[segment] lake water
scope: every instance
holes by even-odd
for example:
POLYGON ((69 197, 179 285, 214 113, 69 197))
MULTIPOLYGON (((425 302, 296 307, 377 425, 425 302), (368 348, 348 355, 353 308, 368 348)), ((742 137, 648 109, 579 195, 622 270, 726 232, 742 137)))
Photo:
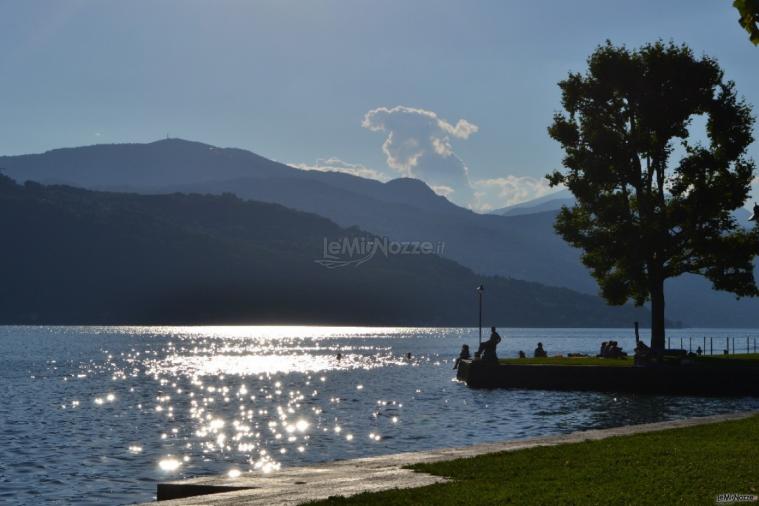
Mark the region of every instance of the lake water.
MULTIPOLYGON (((454 446, 759 408, 759 399, 741 398, 726 399, 510 390, 476 391, 456 382, 451 363, 463 343, 477 345, 477 329, 443 329, 288 327, 0 327, 0 436, 0 504, 70 503, 123 504, 153 500, 157 481, 212 474, 273 473, 286 466, 396 452, 454 446)), ((567 329, 501 329, 500 356, 515 356, 519 349, 529 352, 542 340, 549 353, 596 352, 602 340, 616 339, 628 352, 635 345, 631 330, 567 329)), ((704 336, 719 338, 713 346, 723 349, 725 336, 735 337, 739 352, 759 338, 759 330, 686 330, 670 331, 673 346, 692 337, 694 351, 704 336)))

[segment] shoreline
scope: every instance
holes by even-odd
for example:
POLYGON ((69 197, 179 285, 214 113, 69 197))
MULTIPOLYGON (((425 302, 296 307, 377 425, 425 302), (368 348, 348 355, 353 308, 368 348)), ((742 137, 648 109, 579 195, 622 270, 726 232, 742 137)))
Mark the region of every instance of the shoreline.
POLYGON ((330 462, 309 466, 287 468, 269 475, 258 474, 233 478, 222 476, 211 476, 159 483, 157 489, 159 501, 167 506, 259 504, 299 504, 327 499, 336 496, 348 497, 367 492, 377 492, 395 489, 408 489, 449 482, 447 478, 404 468, 410 465, 425 463, 435 463, 496 453, 601 440, 614 437, 648 433, 745 419, 757 415, 759 411, 748 411, 702 417, 574 432, 566 434, 479 444, 465 447, 402 453, 330 462))

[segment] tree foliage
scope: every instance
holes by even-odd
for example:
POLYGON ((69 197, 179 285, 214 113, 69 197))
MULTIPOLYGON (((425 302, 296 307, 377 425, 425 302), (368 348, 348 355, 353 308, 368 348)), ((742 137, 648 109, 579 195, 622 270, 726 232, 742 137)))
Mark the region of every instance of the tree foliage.
POLYGON ((744 205, 748 196, 755 166, 745 153, 752 140, 753 119, 750 107, 736 95, 734 82, 726 81, 717 62, 709 57, 695 58, 690 48, 660 41, 632 51, 606 42, 589 57, 587 74, 571 73, 560 85, 565 113, 556 113, 548 134, 562 144, 566 172, 557 171, 547 176, 552 185, 565 185, 576 197, 577 205, 561 210, 554 227, 567 242, 584 250, 583 260, 599 284, 603 297, 613 304, 622 304, 631 299, 638 305, 651 300, 653 345, 664 347, 664 280, 689 272, 707 277, 715 289, 729 291, 741 296, 759 295, 753 275, 753 259, 759 251, 759 231, 746 229, 736 222, 732 212, 744 205), (703 138, 692 136, 690 131, 705 121, 703 138))
POLYGON ((739 23, 748 32, 751 41, 756 45, 759 45, 759 0, 735 0, 732 5, 739 11, 740 15, 739 23))

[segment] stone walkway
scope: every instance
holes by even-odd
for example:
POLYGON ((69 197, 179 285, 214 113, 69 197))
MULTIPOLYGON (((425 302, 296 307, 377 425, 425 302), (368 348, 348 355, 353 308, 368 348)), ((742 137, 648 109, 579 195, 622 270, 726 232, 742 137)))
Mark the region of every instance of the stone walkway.
POLYGON ((326 463, 312 466, 287 468, 269 475, 257 473, 244 474, 237 478, 214 476, 158 484, 158 499, 183 497, 160 502, 166 506, 212 505, 217 506, 238 505, 294 505, 335 496, 348 496, 360 493, 399 488, 419 487, 448 481, 444 478, 403 469, 407 465, 425 462, 433 462, 478 456, 483 454, 537 447, 604 439, 610 437, 642 433, 747 418, 759 412, 745 412, 664 422, 576 432, 570 434, 475 445, 467 447, 405 453, 326 463))

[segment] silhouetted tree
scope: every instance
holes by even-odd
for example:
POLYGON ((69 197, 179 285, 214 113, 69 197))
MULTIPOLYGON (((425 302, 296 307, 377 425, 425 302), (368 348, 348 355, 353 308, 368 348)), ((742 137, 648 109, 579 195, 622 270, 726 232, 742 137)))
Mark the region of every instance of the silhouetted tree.
POLYGON ((741 16, 739 20, 740 25, 748 32, 750 39, 755 45, 759 45, 759 0, 734 0, 733 5, 739 12, 741 16))
POLYGON ((708 57, 695 58, 689 47, 657 42, 633 51, 606 42, 589 57, 587 74, 571 73, 560 85, 565 114, 557 113, 548 133, 560 143, 566 153, 562 163, 568 170, 547 175, 551 185, 565 184, 578 201, 573 208, 562 208, 554 227, 566 241, 584 250, 583 260, 599 284, 603 297, 611 304, 620 305, 631 299, 639 306, 650 299, 652 312, 652 346, 661 351, 665 342, 665 279, 692 272, 709 278, 715 289, 729 291, 741 296, 759 295, 753 274, 753 259, 759 252, 759 228, 745 229, 735 221, 732 212, 744 205, 750 190, 755 165, 745 154, 752 139, 753 118, 750 107, 736 96, 734 83, 723 79, 723 73, 716 61, 708 57), (705 137, 692 139, 689 129, 695 116, 705 119, 705 137))

